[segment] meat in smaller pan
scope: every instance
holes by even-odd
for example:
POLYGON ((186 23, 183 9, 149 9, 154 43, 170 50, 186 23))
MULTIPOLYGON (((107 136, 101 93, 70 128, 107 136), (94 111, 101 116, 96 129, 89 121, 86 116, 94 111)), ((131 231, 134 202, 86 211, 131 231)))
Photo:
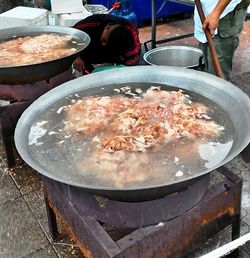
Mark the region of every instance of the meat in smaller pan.
POLYGON ((52 34, 42 34, 35 36, 30 36, 20 37, 15 39, 9 40, 0 44, 0 54, 1 58, 0 62, 0 66, 5 67, 12 66, 16 66, 27 65, 45 62, 64 57, 72 54, 77 51, 75 48, 69 47, 70 43, 72 40, 72 36, 66 35, 59 35, 51 33, 52 34))

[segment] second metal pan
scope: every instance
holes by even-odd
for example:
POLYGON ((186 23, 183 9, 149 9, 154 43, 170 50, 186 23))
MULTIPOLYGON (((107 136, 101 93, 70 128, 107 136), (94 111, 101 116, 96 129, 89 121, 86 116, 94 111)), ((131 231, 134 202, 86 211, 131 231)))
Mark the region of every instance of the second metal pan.
POLYGON ((77 51, 70 55, 47 62, 37 63, 29 65, 12 66, 6 67, 0 66, 0 84, 8 84, 12 85, 19 84, 26 84, 34 82, 48 79, 67 70, 71 66, 73 62, 76 58, 79 52, 86 48, 90 42, 90 37, 85 33, 79 30, 72 28, 56 26, 32 26, 30 27, 19 27, 8 29, 0 30, 0 37, 2 42, 20 37, 37 35, 45 33, 53 33, 61 35, 70 35, 79 43, 77 47, 77 51))

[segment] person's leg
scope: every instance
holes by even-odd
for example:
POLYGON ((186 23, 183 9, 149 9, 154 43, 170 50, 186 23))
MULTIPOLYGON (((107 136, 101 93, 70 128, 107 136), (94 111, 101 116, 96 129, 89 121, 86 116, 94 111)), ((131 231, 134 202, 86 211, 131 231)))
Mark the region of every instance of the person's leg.
POLYGON ((208 44, 206 43, 200 43, 199 45, 202 51, 203 56, 203 60, 205 65, 204 71, 207 72, 208 72, 208 52, 207 54, 208 50, 208 44))
MULTIPOLYGON (((232 37, 223 38, 218 35, 217 34, 214 38, 214 42, 216 51, 218 58, 220 64, 224 75, 225 80, 230 80, 231 73, 232 69, 232 64, 234 53, 239 43, 239 35, 231 36, 232 37)), ((211 53, 209 51, 209 61, 210 67, 209 65, 210 71, 208 71, 214 74, 215 74, 214 67, 211 65, 212 63, 211 53)))
MULTIPOLYGON (((224 76, 226 80, 229 80, 229 75, 232 68, 232 64, 231 59, 233 53, 231 45, 233 39, 229 38, 224 39, 217 35, 216 35, 213 39, 216 51, 217 57, 222 69, 224 76)), ((203 57, 205 64, 205 71, 211 74, 216 75, 210 49, 208 43, 205 43, 200 45, 203 53, 203 57)))

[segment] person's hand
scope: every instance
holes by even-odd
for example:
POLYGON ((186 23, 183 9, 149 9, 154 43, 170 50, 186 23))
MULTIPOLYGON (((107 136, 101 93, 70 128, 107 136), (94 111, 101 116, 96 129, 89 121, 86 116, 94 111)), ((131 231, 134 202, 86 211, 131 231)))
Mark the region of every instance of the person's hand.
POLYGON ((219 22, 219 15, 217 13, 213 12, 207 16, 202 26, 203 31, 205 31, 207 28, 210 32, 212 36, 214 34, 214 32, 218 26, 219 22))
POLYGON ((77 57, 73 64, 73 68, 78 71, 81 72, 85 70, 85 65, 83 60, 79 57, 77 57))

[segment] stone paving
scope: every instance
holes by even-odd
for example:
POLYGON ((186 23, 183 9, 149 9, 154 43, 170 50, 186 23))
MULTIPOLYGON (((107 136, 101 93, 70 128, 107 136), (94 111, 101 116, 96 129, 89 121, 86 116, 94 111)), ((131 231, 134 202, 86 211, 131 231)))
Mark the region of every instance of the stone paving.
MULTIPOLYGON (((50 236, 48 228, 46 212, 41 182, 37 173, 24 163, 17 157, 18 165, 11 169, 7 168, 5 153, 1 141, 0 143, 0 258, 81 258, 83 256, 73 241, 64 232, 63 226, 60 222, 59 229, 61 233, 60 238, 53 242, 50 236)), ((246 21, 241 38, 240 45, 235 56, 234 65, 233 82, 249 94, 250 86, 249 80, 250 74, 250 51, 249 47, 250 33, 250 21, 246 21)), ((243 179, 242 205, 241 218, 241 235, 250 232, 250 173, 250 164, 245 162, 242 155, 239 155, 226 166, 243 179)), ((171 37, 179 34, 191 32, 193 27, 192 17, 187 19, 170 19, 157 26, 157 37, 171 37)), ((197 257, 203 253, 215 248, 230 240, 229 235, 226 231, 212 239, 191 257, 197 257)), ((141 43, 150 39, 150 27, 146 26, 140 29, 140 33, 141 43)), ((197 46, 197 42, 192 38, 179 40, 178 45, 197 46)), ((241 249, 241 257, 250 257, 250 247, 247 245, 241 249)), ((173 42, 170 44, 177 44, 177 42, 173 42)))

